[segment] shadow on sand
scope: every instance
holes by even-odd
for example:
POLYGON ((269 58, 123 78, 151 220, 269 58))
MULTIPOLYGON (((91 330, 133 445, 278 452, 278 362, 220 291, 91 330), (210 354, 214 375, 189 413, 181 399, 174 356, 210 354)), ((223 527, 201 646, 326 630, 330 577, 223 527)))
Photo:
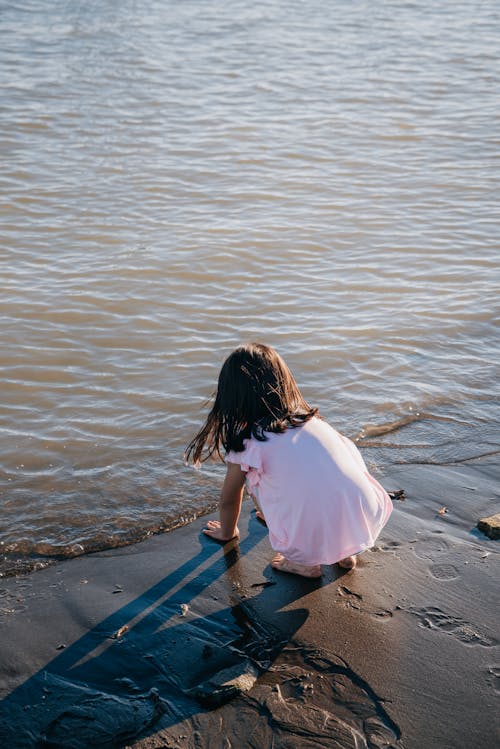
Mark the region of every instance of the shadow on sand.
POLYGON ((73 749, 121 747, 136 737, 150 734, 161 717, 161 728, 183 721, 191 715, 224 703, 251 686, 257 677, 265 671, 308 617, 308 610, 280 611, 282 607, 320 586, 320 581, 300 580, 298 585, 278 585, 268 596, 265 585, 254 589, 249 598, 239 595, 238 575, 246 555, 266 533, 257 521, 251 519, 252 533, 239 544, 232 542, 225 545, 221 557, 219 545, 205 538, 199 553, 173 571, 158 583, 102 621, 6 697, 0 705, 0 745, 11 749, 37 747, 73 749), (228 605, 227 584, 236 592, 228 605), (266 597, 264 620, 259 600, 266 597), (213 585, 222 596, 210 595, 213 585), (188 579, 199 566, 202 571, 188 579))

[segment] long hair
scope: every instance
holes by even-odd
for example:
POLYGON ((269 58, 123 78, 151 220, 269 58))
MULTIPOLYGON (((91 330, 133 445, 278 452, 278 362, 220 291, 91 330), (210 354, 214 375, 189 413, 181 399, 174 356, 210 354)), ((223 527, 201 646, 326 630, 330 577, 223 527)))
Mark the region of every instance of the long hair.
POLYGON ((187 447, 185 455, 187 461, 191 460, 196 464, 215 454, 222 458, 222 450, 241 452, 244 448, 244 440, 252 436, 261 441, 266 441, 265 432, 283 433, 286 429, 300 426, 318 413, 318 409, 310 406, 303 397, 286 363, 273 348, 259 343, 251 343, 239 347, 228 356, 220 371, 215 399, 204 425, 187 447))

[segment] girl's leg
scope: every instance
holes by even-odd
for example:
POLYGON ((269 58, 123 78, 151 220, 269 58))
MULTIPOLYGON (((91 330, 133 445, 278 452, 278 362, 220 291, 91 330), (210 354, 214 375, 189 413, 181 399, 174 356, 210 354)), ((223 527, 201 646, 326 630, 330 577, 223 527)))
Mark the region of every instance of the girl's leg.
MULTIPOLYGON (((277 553, 271 563, 273 568, 283 572, 287 572, 300 575, 306 577, 313 578, 321 576, 321 569, 319 565, 309 566, 291 562, 285 558, 282 554, 277 553)), ((265 517, 261 509, 258 497, 258 490, 256 486, 251 492, 247 484, 246 488, 247 492, 253 501, 256 508, 256 516, 261 522, 266 523, 265 517)))
POLYGON ((257 494, 257 488, 255 488, 253 492, 249 490, 248 485, 246 487, 247 492, 253 501, 256 508, 256 516, 261 522, 266 523, 265 517, 261 509, 257 494))
MULTIPOLYGON (((300 575, 305 577, 314 578, 321 576, 321 569, 319 565, 309 566, 289 561, 281 554, 277 552, 270 565, 275 569, 283 572, 287 572, 300 575)), ((249 491, 248 485, 246 488, 256 507, 256 516, 261 522, 266 523, 265 517, 261 509, 258 496, 258 488, 254 487, 253 491, 249 491)))
POLYGON ((310 578, 316 578, 321 576, 321 569, 320 565, 315 565, 309 566, 300 564, 286 559, 281 553, 277 553, 271 563, 272 567, 280 571, 299 575, 310 578))

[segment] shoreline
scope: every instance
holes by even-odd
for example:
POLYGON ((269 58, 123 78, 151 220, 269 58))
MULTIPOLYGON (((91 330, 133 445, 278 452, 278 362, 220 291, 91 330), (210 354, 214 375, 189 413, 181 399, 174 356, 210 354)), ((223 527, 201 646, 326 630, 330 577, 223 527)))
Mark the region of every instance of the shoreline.
MULTIPOLYGON (((98 525, 84 539, 80 536, 71 537, 71 529, 66 529, 67 539, 61 543, 32 538, 30 541, 28 530, 27 537, 19 541, 0 541, 0 581, 12 577, 23 576, 69 559, 137 544, 147 540, 153 536, 171 532, 198 519, 216 511, 217 503, 215 496, 200 509, 199 505, 191 508, 187 511, 173 508, 165 509, 165 514, 162 519, 151 525, 145 521, 142 526, 132 525, 124 532, 111 533, 103 538, 98 525)), ((411 470, 411 466, 432 467, 446 469, 464 466, 494 459, 499 453, 498 449, 488 452, 482 452, 478 455, 445 462, 428 462, 424 460, 420 462, 393 461, 389 459, 391 453, 398 445, 389 446, 383 442, 376 441, 378 436, 385 436, 417 422, 423 422, 431 418, 436 418, 425 412, 417 412, 377 424, 367 424, 348 436, 364 454, 365 460, 370 461, 369 455, 373 449, 389 449, 383 460, 383 468, 371 465, 370 470, 377 479, 384 484, 384 476, 390 476, 402 466, 411 470)), ((214 475, 208 479, 213 481, 214 475)))
POLYGON ((208 516, 136 544, 65 560, 33 574, 1 580, 1 624, 0 736, 2 745, 13 747, 133 747, 137 749, 226 746, 243 747, 328 746, 336 747, 383 746, 407 749, 458 749, 472 746, 493 749, 499 737, 500 656, 498 622, 499 545, 474 529, 478 518, 498 512, 500 468, 489 458, 456 466, 396 465, 381 479, 388 489, 404 488, 407 500, 394 503, 395 509, 375 548, 363 554, 354 573, 327 566, 321 579, 308 580, 272 570, 266 529, 255 519, 250 501, 243 504, 240 542, 221 546, 200 534, 208 516))

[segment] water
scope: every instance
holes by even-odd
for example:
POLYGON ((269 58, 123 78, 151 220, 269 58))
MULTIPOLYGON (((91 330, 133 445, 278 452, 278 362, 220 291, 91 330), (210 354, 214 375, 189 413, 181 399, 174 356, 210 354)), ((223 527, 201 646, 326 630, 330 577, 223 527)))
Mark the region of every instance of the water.
POLYGON ((176 525, 215 505, 223 468, 210 465, 200 473, 183 465, 183 448, 200 425, 223 358, 240 342, 255 339, 271 343, 284 355, 306 395, 338 429, 358 439, 375 471, 396 462, 458 462, 498 450, 497 334, 494 314, 498 295, 499 79, 498 39, 500 10, 496 2, 333 2, 192 0, 179 1, 32 0, 22 3, 0 1, 0 115, 1 325, 2 377, 0 466, 2 571, 6 574, 40 565, 55 555, 70 555, 127 542, 176 525))

